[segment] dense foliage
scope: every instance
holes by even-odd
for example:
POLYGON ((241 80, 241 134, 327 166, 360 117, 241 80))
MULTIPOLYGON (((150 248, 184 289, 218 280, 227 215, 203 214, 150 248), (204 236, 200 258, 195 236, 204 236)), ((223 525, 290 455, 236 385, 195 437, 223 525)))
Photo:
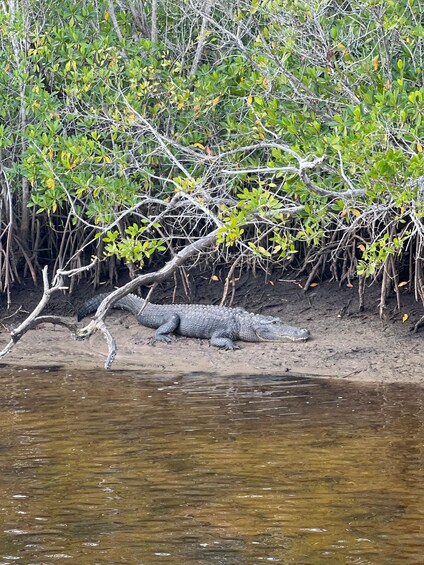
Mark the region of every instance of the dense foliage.
POLYGON ((341 281, 381 277, 383 305, 386 293, 405 282, 424 303, 424 159, 423 88, 424 9, 420 0, 189 0, 47 2, 10 0, 0 15, 0 144, 2 203, 1 212, 0 285, 7 292, 24 264, 36 278, 40 265, 53 260, 55 267, 80 264, 92 253, 108 257, 112 275, 115 260, 124 260, 132 269, 159 253, 170 252, 220 227, 220 254, 230 264, 276 263, 308 272, 308 286, 320 274, 331 274, 341 281))

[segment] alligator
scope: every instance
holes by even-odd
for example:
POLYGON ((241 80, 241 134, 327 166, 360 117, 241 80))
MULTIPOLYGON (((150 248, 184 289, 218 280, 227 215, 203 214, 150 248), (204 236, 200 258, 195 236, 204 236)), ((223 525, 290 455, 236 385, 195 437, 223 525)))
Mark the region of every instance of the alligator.
MULTIPOLYGON (((192 304, 167 304, 161 305, 148 302, 132 293, 116 301, 112 308, 125 310, 133 314, 141 325, 156 329, 152 342, 160 341, 169 342, 174 339, 170 334, 174 333, 183 336, 210 340, 211 345, 227 350, 240 349, 233 341, 239 340, 249 342, 274 341, 306 341, 311 333, 307 330, 287 325, 278 318, 251 313, 240 307, 229 307, 212 305, 192 304)), ((78 312, 78 321, 96 311, 98 307, 107 294, 100 294, 87 301, 78 312)))

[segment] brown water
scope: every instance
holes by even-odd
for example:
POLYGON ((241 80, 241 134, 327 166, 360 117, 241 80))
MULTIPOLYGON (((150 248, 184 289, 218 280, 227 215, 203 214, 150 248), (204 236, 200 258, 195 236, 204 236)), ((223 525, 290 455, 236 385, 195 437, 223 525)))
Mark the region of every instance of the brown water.
POLYGON ((248 564, 424 564, 424 389, 410 386, 361 386, 296 378, 222 378, 212 375, 164 377, 141 374, 11 371, 0 372, 0 563, 100 565, 105 564, 241 565, 248 564))

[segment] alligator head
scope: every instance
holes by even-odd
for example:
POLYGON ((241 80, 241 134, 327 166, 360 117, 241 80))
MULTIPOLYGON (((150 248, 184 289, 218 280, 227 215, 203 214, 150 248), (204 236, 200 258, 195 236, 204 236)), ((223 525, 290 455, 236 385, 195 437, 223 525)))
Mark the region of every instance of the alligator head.
POLYGON ((309 330, 287 325, 278 318, 267 316, 256 316, 253 321, 253 329, 259 341, 306 341, 310 336, 309 330))

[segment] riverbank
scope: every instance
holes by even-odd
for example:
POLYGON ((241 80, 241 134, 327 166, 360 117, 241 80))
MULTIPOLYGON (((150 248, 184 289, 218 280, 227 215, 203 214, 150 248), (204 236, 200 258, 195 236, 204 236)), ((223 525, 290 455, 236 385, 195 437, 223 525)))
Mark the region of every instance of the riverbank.
MULTIPOLYGON (((154 331, 140 326, 132 316, 116 310, 107 318, 107 325, 117 340, 118 353, 111 370, 138 371, 142 374, 164 372, 177 375, 190 372, 217 373, 222 375, 247 374, 264 374, 283 375, 289 373, 338 378, 359 381, 424 383, 424 329, 415 335, 410 332, 411 325, 422 315, 421 307, 404 291, 401 312, 395 311, 395 299, 389 299, 384 320, 380 320, 377 313, 378 293, 372 288, 367 290, 365 312, 359 313, 356 288, 327 283, 318 284, 307 293, 303 293, 301 280, 279 280, 275 277, 267 282, 261 274, 255 278, 250 275, 237 282, 234 304, 255 312, 278 316, 289 324, 309 328, 313 338, 306 343, 239 343, 241 349, 237 351, 222 351, 212 347, 204 340, 180 338, 170 344, 158 344, 153 347, 148 342, 154 331)), ((1 360, 1 366, 38 367, 68 367, 86 369, 102 369, 107 352, 107 347, 101 335, 95 335, 85 342, 76 342, 65 328, 45 324, 28 332, 7 357, 1 360)), ((30 286, 13 295, 13 303, 10 309, 0 311, 1 331, 0 346, 4 347, 9 338, 8 331, 17 324, 36 303, 42 292, 30 286), (16 315, 8 317, 19 309, 16 315)), ((223 282, 199 275, 190 283, 192 302, 217 303, 222 295, 223 282)), ((73 295, 56 295, 48 305, 48 313, 73 317, 83 301, 93 294, 89 287, 82 287, 73 295)), ((153 303, 171 301, 175 289, 172 283, 162 285, 152 298, 153 303)), ((188 300, 177 287, 176 301, 183 302, 188 300)))

